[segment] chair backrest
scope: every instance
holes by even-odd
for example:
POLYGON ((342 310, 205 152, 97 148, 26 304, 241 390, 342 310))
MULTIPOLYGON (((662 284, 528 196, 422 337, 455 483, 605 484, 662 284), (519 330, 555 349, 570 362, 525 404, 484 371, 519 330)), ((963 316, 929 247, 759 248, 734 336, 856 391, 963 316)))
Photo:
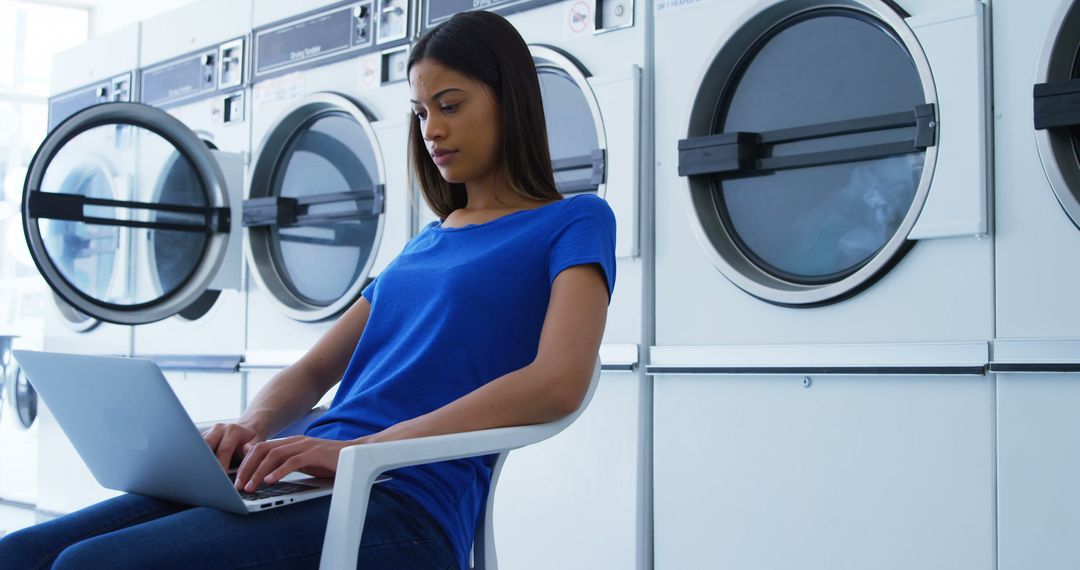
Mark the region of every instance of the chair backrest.
MULTIPOLYGON (((497 570, 493 525, 495 490, 500 473, 509 451, 498 454, 492 470, 486 503, 484 509, 479 518, 474 536, 473 551, 473 570, 497 570)), ((569 415, 543 425, 548 430, 543 439, 547 439, 561 432, 578 418, 589 404, 599 383, 601 371, 601 362, 598 356, 588 389, 579 407, 569 415)))

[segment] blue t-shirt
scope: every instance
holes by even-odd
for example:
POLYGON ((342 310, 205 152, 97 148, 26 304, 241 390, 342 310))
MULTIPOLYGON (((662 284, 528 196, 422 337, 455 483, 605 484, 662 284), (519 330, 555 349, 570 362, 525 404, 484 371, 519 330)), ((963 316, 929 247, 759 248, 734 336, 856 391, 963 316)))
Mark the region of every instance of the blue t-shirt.
MULTIPOLYGON (((534 361, 554 278, 567 267, 597 263, 605 275, 610 299, 615 279, 615 219, 606 201, 593 195, 580 195, 531 209, 511 213, 486 223, 448 229, 433 221, 408 243, 399 256, 361 293, 371 304, 370 316, 329 411, 306 430, 308 436, 339 440, 352 439, 375 433, 406 420, 431 412, 510 372, 525 367, 534 361)), ((453 543, 461 568, 467 568, 475 527, 488 491, 494 455, 404 468, 389 473, 394 478, 382 484, 411 497, 431 513, 453 543)))

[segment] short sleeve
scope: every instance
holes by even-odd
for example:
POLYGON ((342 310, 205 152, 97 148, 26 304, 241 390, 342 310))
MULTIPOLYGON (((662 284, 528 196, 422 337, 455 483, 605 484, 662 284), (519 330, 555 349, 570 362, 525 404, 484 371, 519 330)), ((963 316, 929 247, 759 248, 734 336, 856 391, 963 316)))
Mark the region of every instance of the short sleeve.
POLYGON ((602 269, 608 288, 609 302, 614 289, 616 273, 615 254, 615 240, 616 230, 614 214, 606 201, 594 195, 582 195, 571 199, 574 204, 568 204, 560 225, 553 238, 548 266, 550 284, 564 270, 577 265, 596 264, 602 269))
POLYGON ((370 303, 372 303, 375 292, 375 288, 378 281, 378 276, 374 276, 361 291, 361 296, 365 298, 370 303))

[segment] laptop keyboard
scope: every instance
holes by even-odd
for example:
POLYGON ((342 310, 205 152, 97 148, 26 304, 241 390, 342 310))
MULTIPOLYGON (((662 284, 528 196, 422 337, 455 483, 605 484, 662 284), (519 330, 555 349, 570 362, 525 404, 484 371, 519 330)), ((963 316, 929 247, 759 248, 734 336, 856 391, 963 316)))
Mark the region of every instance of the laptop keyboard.
POLYGON ((289 482, 279 482, 274 484, 262 487, 251 493, 244 492, 240 492, 241 497, 245 500, 259 500, 318 488, 314 486, 305 484, 289 482))

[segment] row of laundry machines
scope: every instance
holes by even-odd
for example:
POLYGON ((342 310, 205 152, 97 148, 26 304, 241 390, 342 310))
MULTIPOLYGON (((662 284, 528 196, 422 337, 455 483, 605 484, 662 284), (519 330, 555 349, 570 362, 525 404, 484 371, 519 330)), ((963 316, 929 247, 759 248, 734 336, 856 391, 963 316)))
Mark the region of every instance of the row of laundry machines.
MULTIPOLYGON (((500 558, 508 567, 986 568, 1072 567, 1080 562, 1076 552, 1080 424, 1080 302, 1073 293, 1080 242, 1080 6, 1075 0, 417 0, 200 2, 95 40, 56 59, 48 136, 29 171, 24 202, 28 244, 57 297, 44 348, 157 359, 196 422, 237 416, 261 385, 307 350, 431 216, 409 179, 406 149, 409 108, 405 65, 410 41, 460 10, 483 8, 505 14, 529 43, 541 79, 556 179, 563 194, 593 192, 608 200, 617 217, 618 278, 601 354, 605 370, 593 404, 563 436, 511 454, 500 479, 496 510, 500 558)), ((43 406, 37 423, 39 486, 31 502, 42 512, 64 512, 101 497, 73 453, 43 406)))
MULTIPOLYGON (((235 419, 262 386, 311 347, 416 233, 428 215, 408 177, 407 140, 411 112, 406 71, 409 43, 472 2, 385 0, 321 1, 245 0, 226 3, 200 1, 95 39, 55 58, 49 130, 28 171, 23 202, 25 235, 32 257, 54 293, 43 337, 45 350, 144 357, 156 361, 195 422, 235 419)), ((641 160, 646 2, 579 5, 548 1, 491 2, 489 8, 505 14, 528 39, 545 92, 548 125, 559 188, 566 195, 591 191, 607 199, 618 216, 619 287, 602 353, 605 379, 577 436, 523 454, 504 468, 500 488, 500 547, 507 565, 541 552, 540 565, 553 554, 536 549, 536 532, 554 532, 556 540, 577 542, 586 558, 632 566, 645 555, 632 549, 609 556, 572 528, 536 527, 536 504, 557 512, 585 499, 597 505, 579 523, 607 530, 621 545, 637 543, 647 504, 641 493, 647 458, 640 409, 648 393, 641 366, 644 265, 638 227, 640 187, 649 169, 641 160), (586 482, 568 469, 551 469, 571 455, 590 477, 586 482)), ((21 472, 28 493, 0 481, 0 501, 34 507, 43 518, 65 513, 115 494, 97 485, 42 402, 37 419, 20 437, 37 440, 36 458, 4 448, 5 464, 36 464, 36 473, 21 472)))

